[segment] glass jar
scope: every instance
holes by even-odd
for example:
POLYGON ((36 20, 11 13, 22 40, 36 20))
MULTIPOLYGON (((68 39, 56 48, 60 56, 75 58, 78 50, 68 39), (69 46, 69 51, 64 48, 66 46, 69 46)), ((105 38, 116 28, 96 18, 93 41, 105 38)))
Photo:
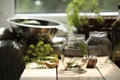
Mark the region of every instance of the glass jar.
POLYGON ((85 35, 83 34, 68 34, 68 37, 67 35, 66 39, 63 44, 62 48, 62 52, 64 56, 66 56, 71 57, 69 56, 74 57, 82 57, 84 55, 88 54, 88 47, 85 41, 85 35))
POLYGON ((85 69, 87 64, 87 58, 89 58, 85 55, 88 55, 88 47, 85 41, 85 35, 83 34, 68 34, 68 36, 66 38, 65 42, 63 43, 62 52, 62 57, 61 57, 63 64, 65 68, 65 70, 74 70, 78 72, 79 73, 85 69))
POLYGON ((87 41, 88 45, 89 53, 89 55, 100 56, 110 56, 110 51, 111 53, 110 49, 111 51, 111 43, 107 37, 107 32, 102 32, 94 31, 89 33, 89 37, 87 41))

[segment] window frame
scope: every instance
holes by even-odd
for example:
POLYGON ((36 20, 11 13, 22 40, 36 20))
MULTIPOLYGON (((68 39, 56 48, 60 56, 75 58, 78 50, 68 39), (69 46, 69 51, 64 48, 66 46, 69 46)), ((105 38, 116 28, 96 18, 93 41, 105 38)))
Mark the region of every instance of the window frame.
MULTIPOLYGON (((67 17, 66 13, 28 13, 30 14, 26 13, 16 13, 16 9, 15 11, 16 7, 16 0, 14 0, 14 17, 26 17, 39 18, 44 18, 48 19, 46 18, 50 19, 57 20, 62 22, 66 24, 67 24, 67 17)), ((113 18, 117 18, 118 12, 100 12, 100 15, 104 17, 113 18)), ((90 18, 95 16, 93 15, 95 14, 91 13, 87 15, 89 16, 87 17, 91 17, 90 18)), ((80 13, 80 15, 84 15, 84 13, 80 13)))
MULTIPOLYGON (((17 14, 16 12, 15 17, 26 17, 39 18, 47 18, 60 21, 66 23, 67 21, 67 17, 66 13, 47 13, 33 14, 17 14)), ((118 12, 101 12, 100 15, 104 17, 111 18, 117 18, 118 12)), ((88 14, 89 19, 90 18, 94 17, 94 14, 90 13, 91 14, 88 14)), ((83 13, 79 14, 81 15, 85 14, 83 13)))

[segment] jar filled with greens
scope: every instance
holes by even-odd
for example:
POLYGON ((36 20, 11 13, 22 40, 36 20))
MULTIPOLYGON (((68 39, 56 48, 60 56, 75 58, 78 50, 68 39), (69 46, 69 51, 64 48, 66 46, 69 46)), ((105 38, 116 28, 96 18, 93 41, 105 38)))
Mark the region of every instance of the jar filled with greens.
POLYGON ((68 34, 68 37, 67 35, 66 39, 63 44, 62 48, 62 52, 64 56, 68 56, 71 57, 69 56, 74 57, 82 57, 83 55, 87 55, 88 53, 88 47, 85 41, 85 35, 83 34, 68 34))
POLYGON ((80 72, 78 71, 84 70, 85 66, 86 68, 87 61, 87 57, 89 57, 85 55, 88 55, 88 47, 85 41, 85 35, 83 34, 68 34, 68 37, 67 35, 66 39, 63 44, 62 49, 62 61, 65 68, 65 70, 74 70, 80 72))

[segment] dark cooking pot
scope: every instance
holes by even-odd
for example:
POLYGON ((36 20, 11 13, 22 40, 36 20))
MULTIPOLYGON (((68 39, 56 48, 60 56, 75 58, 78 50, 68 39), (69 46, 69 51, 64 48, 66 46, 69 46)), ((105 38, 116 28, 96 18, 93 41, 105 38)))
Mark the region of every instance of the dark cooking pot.
POLYGON ((53 43, 52 40, 58 31, 58 30, 62 30, 64 32, 65 27, 64 24, 61 23, 61 22, 50 20, 45 19, 29 18, 18 18, 12 17, 14 18, 9 18, 8 21, 10 23, 14 33, 18 35, 15 35, 19 38, 17 39, 21 39, 22 38, 27 40, 27 42, 31 44, 32 43, 34 43, 38 41, 36 40, 43 39, 51 43, 53 43))

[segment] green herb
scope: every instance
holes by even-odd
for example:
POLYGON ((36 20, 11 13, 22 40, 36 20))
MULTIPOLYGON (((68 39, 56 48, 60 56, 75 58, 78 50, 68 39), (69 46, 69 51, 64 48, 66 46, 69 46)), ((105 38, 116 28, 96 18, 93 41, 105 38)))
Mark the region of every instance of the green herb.
POLYGON ((24 58, 25 58, 25 61, 28 62, 40 60, 48 60, 48 58, 46 57, 50 56, 57 57, 56 54, 53 53, 54 49, 52 48, 50 44, 46 43, 44 43, 44 42, 40 40, 37 44, 31 44, 30 43, 29 48, 27 52, 27 53, 24 58))
POLYGON ((36 20, 26 20, 22 22, 19 22, 23 24, 34 25, 40 25, 40 22, 36 20))
POLYGON ((86 43, 85 42, 81 42, 79 43, 77 42, 75 43, 71 46, 68 48, 79 49, 82 54, 85 55, 86 54, 87 56, 88 52, 88 47, 86 43))
POLYGON ((83 53, 83 55, 88 55, 88 48, 87 44, 86 44, 83 42, 82 41, 79 45, 79 50, 80 48, 81 53, 83 53))
POLYGON ((68 68, 72 68, 72 65, 75 63, 73 62, 68 62, 67 65, 68 68))
POLYGON ((68 5, 66 9, 67 17, 68 26, 70 27, 70 32, 73 28, 71 27, 82 27, 84 25, 88 25, 89 23, 87 14, 89 10, 90 11, 96 14, 97 16, 97 20, 101 25, 104 21, 104 20, 102 16, 100 16, 97 6, 98 8, 99 4, 97 0, 72 0, 68 5), (80 12, 84 12, 85 14, 81 16, 79 14, 80 12))

